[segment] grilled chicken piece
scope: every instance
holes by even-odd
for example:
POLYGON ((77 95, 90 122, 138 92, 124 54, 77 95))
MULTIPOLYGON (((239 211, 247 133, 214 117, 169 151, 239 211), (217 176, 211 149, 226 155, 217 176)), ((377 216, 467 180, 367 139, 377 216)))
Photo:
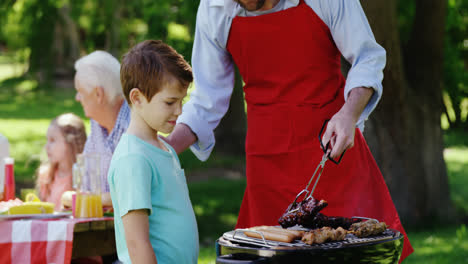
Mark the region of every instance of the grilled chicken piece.
POLYGON ((278 221, 281 226, 285 228, 293 226, 297 224, 301 225, 312 222, 315 217, 319 211, 326 207, 329 204, 323 200, 317 201, 312 197, 308 197, 308 198, 299 203, 294 203, 289 206, 284 214, 282 215, 278 221))
POLYGON ((334 241, 340 241, 345 239, 346 235, 349 232, 341 227, 339 227, 335 229, 335 236, 334 241))
POLYGON ((349 227, 349 232, 361 238, 380 234, 384 232, 387 228, 387 226, 385 222, 379 222, 373 219, 363 222, 355 223, 351 225, 350 229, 349 227))
POLYGON ((313 230, 309 232, 307 232, 303 235, 302 240, 305 243, 310 245, 315 244, 320 244, 331 241, 339 241, 344 240, 347 233, 347 231, 339 226, 336 230, 330 227, 321 227, 323 228, 313 230))

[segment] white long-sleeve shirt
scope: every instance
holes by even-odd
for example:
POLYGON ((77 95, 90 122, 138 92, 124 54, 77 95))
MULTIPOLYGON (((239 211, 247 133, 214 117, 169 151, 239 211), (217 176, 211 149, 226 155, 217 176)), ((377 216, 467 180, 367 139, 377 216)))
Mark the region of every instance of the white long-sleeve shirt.
MULTIPOLYGON (((234 68, 232 59, 226 48, 232 20, 237 16, 256 16, 281 11, 298 5, 300 0, 281 0, 272 10, 250 12, 243 9, 239 4, 232 0, 201 0, 197 15, 197 20, 192 59, 195 87, 190 96, 190 100, 184 105, 182 114, 176 122, 188 125, 198 138, 197 142, 190 147, 194 154, 203 161, 208 158, 215 144, 214 130, 227 111, 234 84, 234 68)), ((376 106, 382 95, 382 88, 383 70, 386 60, 386 51, 376 42, 364 12, 358 0, 305 0, 306 4, 319 16, 328 27, 336 45, 345 59, 352 65, 348 73, 344 91, 345 101, 352 89, 358 87, 369 87, 375 90, 374 94, 358 120, 357 126, 363 129, 364 122, 376 106)))

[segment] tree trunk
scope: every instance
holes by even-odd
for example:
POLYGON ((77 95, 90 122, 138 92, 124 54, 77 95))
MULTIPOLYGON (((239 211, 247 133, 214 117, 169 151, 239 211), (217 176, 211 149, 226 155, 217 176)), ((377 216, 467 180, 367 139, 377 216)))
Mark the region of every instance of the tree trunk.
POLYGON ((366 124, 366 138, 384 176, 397 209, 404 223, 412 225, 427 222, 428 219, 446 221, 453 219, 453 209, 449 194, 447 174, 443 156, 443 144, 440 120, 442 110, 442 79, 444 23, 446 2, 442 0, 418 1, 413 33, 409 48, 404 59, 400 44, 395 1, 376 0, 363 2, 363 5, 377 40, 387 50, 387 65, 384 71, 384 92, 381 102, 366 124))
POLYGON ((106 2, 106 6, 111 10, 106 13, 109 17, 107 18, 106 23, 109 29, 106 33, 106 44, 105 49, 117 58, 119 58, 121 42, 120 37, 121 23, 122 19, 122 15, 124 0, 116 0, 114 1, 106 2))
POLYGON ((55 33, 54 29, 59 16, 58 12, 59 12, 55 5, 46 1, 34 2, 26 9, 25 14, 31 17, 32 22, 27 26, 31 27, 29 34, 27 34, 27 45, 30 49, 28 74, 31 74, 41 84, 49 83, 52 80, 54 72, 53 48, 51 44, 54 42, 55 33))
POLYGON ((57 86, 64 86, 67 88, 73 88, 73 83, 72 83, 74 72, 74 63, 79 57, 79 39, 77 27, 70 15, 70 8, 65 5, 58 10, 58 18, 55 24, 54 35, 53 48, 52 52, 54 65, 53 78, 57 86))
POLYGON ((410 104, 415 114, 412 130, 413 139, 419 146, 420 153, 413 153, 421 155, 423 170, 419 172, 419 180, 426 182, 428 195, 425 209, 427 215, 443 220, 453 214, 453 209, 450 197, 445 163, 443 157, 443 136, 440 122, 443 109, 442 89, 443 85, 443 56, 445 33, 445 24, 447 1, 441 0, 416 0, 416 16, 410 41, 405 54, 406 70, 413 93, 411 93, 410 102, 420 102, 416 104, 410 104))
POLYGON ((230 102, 230 106, 226 114, 215 131, 216 143, 216 152, 226 155, 245 155, 245 145, 246 123, 246 116, 245 111, 242 79, 236 66, 236 74, 234 90, 233 91, 230 102))

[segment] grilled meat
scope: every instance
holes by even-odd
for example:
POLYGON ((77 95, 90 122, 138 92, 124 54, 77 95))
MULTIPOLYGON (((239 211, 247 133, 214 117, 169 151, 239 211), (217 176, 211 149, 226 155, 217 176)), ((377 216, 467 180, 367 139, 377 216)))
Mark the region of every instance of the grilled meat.
POLYGON ((284 228, 295 226, 298 222, 298 212, 300 209, 300 203, 293 203, 287 208, 286 212, 282 215, 278 221, 280 225, 284 228))
POLYGON ((343 217, 332 217, 324 215, 325 214, 318 213, 313 220, 313 221, 305 223, 302 223, 303 226, 309 228, 313 228, 313 229, 322 227, 327 226, 334 228, 336 228, 341 227, 345 229, 349 229, 351 225, 360 221, 359 219, 355 219, 343 217))
POLYGON ((301 209, 303 210, 299 210, 299 224, 303 225, 308 223, 312 221, 320 211, 328 205, 328 203, 324 200, 317 201, 312 197, 308 197, 307 199, 302 202, 301 209))
POLYGON ((339 241, 344 240, 347 233, 347 231, 339 226, 336 230, 330 227, 321 227, 323 228, 313 230, 309 232, 307 232, 303 235, 302 240, 305 243, 310 245, 315 244, 320 244, 331 241, 339 241))
POLYGON ((349 227, 349 232, 361 238, 379 234, 383 232, 387 229, 387 227, 386 223, 382 222, 378 222, 377 220, 372 219, 364 222, 361 222, 352 224, 350 228, 349 227))
POLYGON ((299 224, 301 225, 313 222, 313 220, 320 210, 321 210, 329 204, 323 200, 317 201, 312 197, 308 197, 308 198, 299 203, 294 203, 289 206, 284 214, 280 218, 278 221, 280 225, 284 228, 290 227, 299 224))
MULTIPOLYGON (((363 222, 360 221, 362 220, 343 217, 330 217, 320 213, 319 212, 329 204, 324 200, 319 201, 310 196, 299 203, 295 203, 291 204, 283 215, 278 220, 279 224, 284 228, 300 225, 306 228, 317 229, 319 233, 310 235, 307 236, 313 236, 313 238, 306 238, 306 240, 311 240, 311 243, 316 243, 321 241, 325 238, 324 242, 330 237, 329 232, 335 228, 342 230, 349 229, 349 232, 359 237, 366 237, 379 234, 383 232, 387 229, 387 225, 381 221, 380 223, 376 220, 370 220, 363 222)), ((317 232, 315 230, 311 232, 317 232)))
POLYGON ((304 227, 313 229, 322 227, 327 226, 334 228, 342 227, 347 230, 352 224, 360 221, 360 220, 343 217, 331 217, 318 213, 329 204, 324 200, 318 201, 312 197, 308 197, 308 198, 299 203, 291 204, 286 211, 280 218, 278 222, 284 228, 285 228, 297 225, 301 225, 304 227))

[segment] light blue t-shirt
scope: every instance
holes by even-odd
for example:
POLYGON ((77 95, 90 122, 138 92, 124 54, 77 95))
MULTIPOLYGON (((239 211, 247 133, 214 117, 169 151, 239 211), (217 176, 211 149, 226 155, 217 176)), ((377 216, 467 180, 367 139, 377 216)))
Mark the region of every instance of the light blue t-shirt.
POLYGON ((199 247, 197 224, 189 196, 186 180, 178 158, 173 148, 164 142, 165 146, 171 151, 167 152, 152 145, 133 135, 123 134, 114 152, 108 174, 108 179, 114 210, 114 222, 118 259, 124 263, 131 263, 126 243, 122 217, 132 210, 143 209, 149 209, 149 237, 159 264, 188 264, 197 263, 199 247))

